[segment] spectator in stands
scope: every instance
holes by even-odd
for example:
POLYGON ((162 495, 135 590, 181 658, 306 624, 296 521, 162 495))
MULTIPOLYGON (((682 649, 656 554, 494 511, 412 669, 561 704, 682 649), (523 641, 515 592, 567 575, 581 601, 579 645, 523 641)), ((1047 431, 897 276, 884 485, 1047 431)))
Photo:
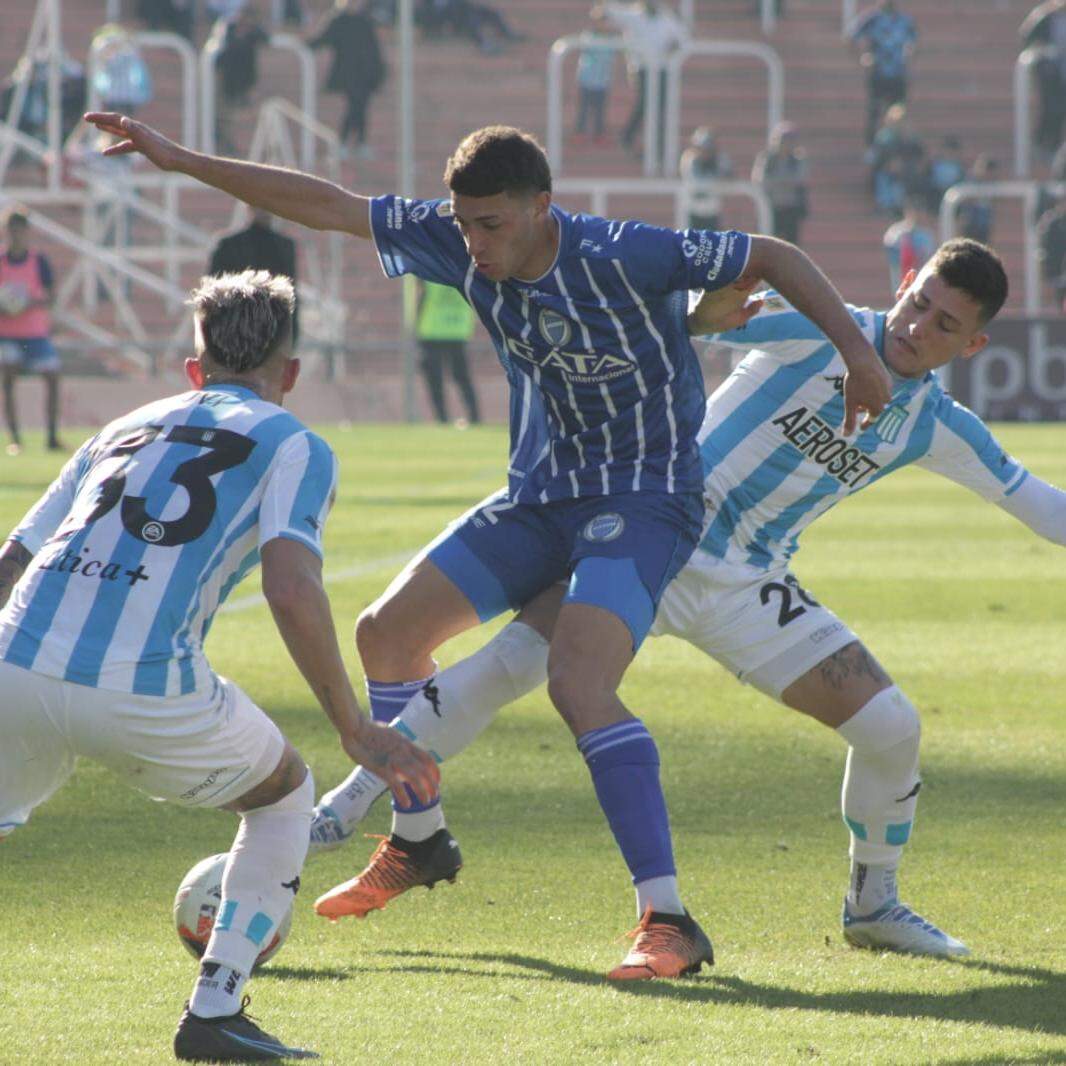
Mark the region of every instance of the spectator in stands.
POLYGON ((590 25, 584 36, 577 64, 577 81, 579 92, 579 107, 575 135, 576 140, 584 140, 588 135, 600 143, 604 142, 606 131, 605 117, 608 97, 613 78, 616 49, 614 45, 609 43, 611 31, 603 8, 595 5, 590 12, 590 25))
POLYGON ((626 42, 629 73, 635 87, 635 96, 630 114, 619 138, 625 148, 632 150, 643 127, 648 91, 648 73, 658 74, 658 122, 655 129, 658 140, 651 148, 653 159, 661 160, 662 134, 665 128, 665 108, 667 92, 667 58, 684 42, 687 32, 685 25, 673 11, 654 0, 642 0, 636 3, 607 2, 602 5, 607 16, 622 32, 626 42))
MULTIPOLYGON (((211 251, 207 270, 208 274, 240 273, 246 269, 265 270, 274 275, 289 277, 296 291, 296 245, 294 240, 273 229, 274 216, 262 209, 253 208, 251 222, 243 229, 221 236, 211 251)), ((299 296, 292 315, 292 339, 294 348, 299 336, 298 325, 299 296)))
POLYGON ((1034 136, 1037 146, 1048 156, 1055 152, 1062 142, 1063 127, 1066 122, 1066 0, 1047 0, 1034 8, 1022 23, 1019 32, 1023 49, 1031 47, 1050 47, 1055 54, 1037 60, 1035 72, 1039 96, 1038 116, 1034 136))
MULTIPOLYGON (((41 49, 33 61, 26 55, 22 56, 0 90, 0 121, 7 121, 15 93, 23 82, 27 83, 21 111, 15 123, 20 131, 42 141, 47 140, 48 94, 48 54, 46 49, 41 49)), ((84 66, 64 52, 61 61, 61 127, 60 136, 63 141, 80 121, 86 102, 86 80, 84 66)))
POLYGON ((0 257, 0 372, 2 379, 5 418, 10 440, 7 449, 8 455, 16 455, 22 450, 15 398, 15 379, 19 373, 39 373, 45 382, 47 448, 59 451, 62 447, 58 437, 59 380, 60 359, 50 339, 51 325, 49 310, 54 300, 54 282, 51 266, 44 255, 31 249, 28 242, 29 218, 24 209, 13 207, 8 210, 4 219, 6 246, 0 257))
POLYGON ((918 195, 909 195, 905 200, 903 218, 891 224, 882 238, 889 265, 891 292, 898 291, 902 277, 912 270, 918 273, 937 248, 937 239, 930 222, 925 199, 918 195))
POLYGON ((216 116, 216 131, 217 149, 222 154, 234 154, 237 150, 234 135, 235 123, 240 113, 252 104, 251 95, 258 81, 258 50, 269 41, 269 35, 262 26, 258 10, 251 4, 242 4, 230 18, 220 17, 215 23, 211 36, 216 52, 215 62, 217 75, 216 116))
POLYGON ((904 198, 908 193, 920 191, 924 183, 926 171, 925 161, 926 151, 923 141, 911 128, 905 105, 895 103, 886 113, 865 158, 871 167, 871 178, 875 202, 881 212, 898 218, 902 212, 904 198))
POLYGON ((93 74, 93 90, 101 102, 103 110, 133 114, 151 100, 153 95, 153 82, 148 66, 128 30, 112 22, 103 26, 94 33, 90 48, 95 57, 95 70, 93 74))
POLYGON ((447 366, 463 401, 469 425, 480 422, 478 402, 468 369, 467 346, 474 329, 474 313, 463 296, 456 288, 419 280, 416 331, 421 353, 421 369, 437 422, 446 423, 448 419, 443 383, 444 370, 447 366))
POLYGON ((800 226, 809 213, 808 168, 806 152, 798 143, 796 127, 790 122, 781 122, 773 130, 767 147, 756 156, 750 179, 764 189, 771 206, 773 235, 796 244, 800 243, 800 226))
POLYGON ((526 35, 514 30, 499 11, 490 5, 469 0, 421 0, 415 17, 428 37, 439 37, 447 33, 471 39, 483 54, 496 55, 503 51, 507 44, 524 40, 526 35))
POLYGON ((1053 288, 1056 310, 1066 314, 1066 197, 1062 197, 1058 203, 1042 215, 1037 225, 1037 237, 1043 279, 1053 288))
POLYGON ((135 9, 137 17, 144 21, 149 29, 176 33, 191 40, 194 34, 194 0, 137 0, 135 9))
MULTIPOLYGON (((986 244, 991 243, 994 220, 994 203, 991 197, 975 199, 967 199, 960 204, 956 215, 958 236, 970 238, 986 244)), ((977 183, 990 183, 998 180, 998 160, 987 154, 981 154, 974 162, 970 176, 971 181, 977 183)))
POLYGON ((949 134, 943 138, 938 149, 929 159, 926 181, 926 189, 928 196, 928 210, 935 216, 938 211, 944 195, 948 189, 966 179, 966 168, 962 158, 961 142, 957 136, 949 134))
POLYGON ((692 133, 688 147, 682 153, 679 163, 680 176, 690 187, 688 191, 689 216, 687 225, 698 229, 719 230, 721 196, 706 183, 733 177, 733 164, 727 153, 719 147, 714 131, 710 126, 701 126, 692 133))
POLYGON ((867 72, 868 107, 866 131, 866 143, 871 144, 884 112, 894 104, 906 102, 908 87, 909 62, 918 40, 914 19, 900 10, 895 0, 879 0, 875 5, 858 16, 850 31, 851 41, 860 49, 860 62, 867 72))
POLYGON ((328 47, 333 54, 324 90, 342 94, 347 102, 347 109, 339 134, 342 146, 346 153, 349 138, 354 138, 354 152, 358 158, 371 159, 374 151, 367 142, 367 113, 371 97, 384 85, 387 70, 378 39, 375 21, 363 10, 355 10, 349 0, 336 0, 335 7, 320 30, 306 42, 313 48, 328 47))

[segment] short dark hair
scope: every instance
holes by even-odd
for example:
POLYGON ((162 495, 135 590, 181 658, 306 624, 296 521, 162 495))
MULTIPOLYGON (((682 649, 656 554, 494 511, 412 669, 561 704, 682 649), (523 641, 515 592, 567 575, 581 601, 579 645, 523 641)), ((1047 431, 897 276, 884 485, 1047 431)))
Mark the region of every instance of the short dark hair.
POLYGON ((550 169, 544 150, 532 135, 513 127, 496 125, 476 130, 463 139, 447 162, 444 173, 444 182, 453 193, 475 197, 493 196, 503 192, 518 195, 551 192, 552 182, 550 169))
POLYGON ((964 292, 980 305, 982 323, 988 322, 997 314, 1006 300, 1008 293, 1008 280, 1002 261, 997 253, 990 247, 970 238, 955 238, 941 245, 930 261, 933 271, 951 286, 964 292))
POLYGON ((4 227, 14 224, 29 225, 29 214, 27 209, 20 204, 12 204, 3 212, 2 219, 2 223, 4 227))
POLYGON ((290 335, 295 301, 294 289, 290 279, 282 275, 273 275, 266 271, 249 269, 242 272, 203 277, 187 302, 192 308, 199 323, 205 352, 219 366, 236 373, 245 373, 262 366, 290 335))

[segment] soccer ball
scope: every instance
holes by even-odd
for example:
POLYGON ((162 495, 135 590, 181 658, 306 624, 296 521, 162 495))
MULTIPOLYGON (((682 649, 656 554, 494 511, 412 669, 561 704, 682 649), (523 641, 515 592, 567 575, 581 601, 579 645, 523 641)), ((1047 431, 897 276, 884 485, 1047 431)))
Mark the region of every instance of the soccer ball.
MULTIPOLYGON (((190 869, 182 881, 175 896, 173 912, 174 922, 180 940, 187 950, 197 958, 202 957, 208 943, 222 898, 221 881, 228 853, 222 853, 205 858, 190 869)), ((257 957, 253 969, 271 959, 281 947, 291 929, 292 911, 291 905, 269 942, 257 957)))
POLYGON ((9 315, 15 315, 21 313, 26 307, 29 302, 29 294, 24 285, 11 282, 0 286, 0 312, 9 315))

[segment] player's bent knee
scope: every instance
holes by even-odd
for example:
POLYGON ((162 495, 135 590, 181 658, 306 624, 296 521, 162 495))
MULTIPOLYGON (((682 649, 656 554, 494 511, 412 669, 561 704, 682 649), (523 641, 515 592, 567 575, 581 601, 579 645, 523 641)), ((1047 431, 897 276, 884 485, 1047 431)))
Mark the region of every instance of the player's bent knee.
POLYGON ((910 740, 917 744, 920 739, 921 723, 918 710, 903 692, 894 684, 878 693, 844 724, 849 743, 858 750, 869 753, 885 751, 910 740))
POLYGON ((303 791, 309 781, 309 793, 313 807, 313 780, 310 770, 297 751, 287 740, 283 752, 276 767, 265 779, 237 799, 226 805, 227 809, 243 812, 250 811, 275 804, 297 791, 303 791))
POLYGON ((600 712, 604 704, 612 699, 613 693, 605 692, 601 685, 590 679, 579 669, 570 665, 549 667, 547 687, 549 697, 553 705, 572 730, 577 735, 599 724, 600 712))

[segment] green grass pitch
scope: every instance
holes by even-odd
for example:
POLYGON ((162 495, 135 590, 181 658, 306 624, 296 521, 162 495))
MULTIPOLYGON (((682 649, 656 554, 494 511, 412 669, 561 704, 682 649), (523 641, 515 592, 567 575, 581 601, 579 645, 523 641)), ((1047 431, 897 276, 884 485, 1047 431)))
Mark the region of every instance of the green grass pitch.
MULTIPOLYGON (((679 642, 649 640, 624 685, 624 698, 647 721, 659 743, 684 898, 714 941, 719 964, 698 978, 615 989, 602 976, 625 952, 619 935, 635 924, 632 891, 573 742, 541 691, 505 711, 475 747, 445 767, 445 803, 467 864, 457 884, 405 896, 363 922, 325 923, 309 907, 316 895, 360 869, 374 842, 365 840, 307 863, 291 938, 272 964, 251 982, 252 1010, 278 1036, 319 1050, 325 1064, 698 1063, 996 1064, 1066 1062, 1066 901, 1063 891, 1066 795, 1066 555, 981 500, 923 471, 905 471, 833 512, 807 535, 795 568, 805 586, 849 621, 924 713, 924 784, 916 831, 900 872, 904 899, 973 947, 972 960, 950 963, 851 951, 839 936, 848 842, 837 811, 844 747, 827 729, 773 704, 679 642)), ((148 1064, 172 1062, 169 1040, 196 969, 172 931, 170 909, 175 886, 194 861, 229 846, 234 817, 154 803, 84 761, 69 784, 0 848, 0 1064, 148 1064)), ((355 617, 414 551, 503 478, 504 431, 358 426, 324 431, 341 456, 342 486, 327 532, 327 579, 351 674, 362 682, 350 635, 355 617)), ((215 669, 238 680, 277 720, 313 768, 319 792, 347 772, 342 751, 284 651, 252 578, 215 622, 208 648, 215 669)), ((10 529, 47 483, 57 466, 33 437, 21 458, 0 460, 0 524, 10 529)), ((1035 473, 1066 486, 1066 452, 1062 427, 1003 426, 1000 437, 1035 473)), ((443 648, 443 664, 463 656, 487 638, 480 630, 443 648)), ((389 814, 380 802, 365 829, 385 833, 389 814)))

